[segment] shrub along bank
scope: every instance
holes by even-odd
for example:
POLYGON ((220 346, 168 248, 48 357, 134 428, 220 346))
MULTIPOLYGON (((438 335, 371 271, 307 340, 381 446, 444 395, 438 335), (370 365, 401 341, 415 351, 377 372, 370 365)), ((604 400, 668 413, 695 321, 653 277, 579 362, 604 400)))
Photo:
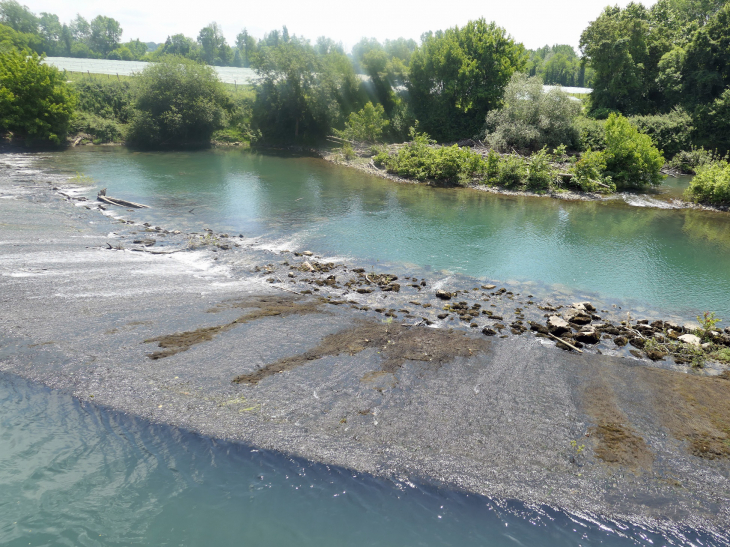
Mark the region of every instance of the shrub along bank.
POLYGON ((421 181, 428 180, 464 185, 472 182, 511 189, 525 189, 538 192, 556 191, 571 188, 582 191, 607 193, 625 189, 640 189, 658 185, 662 179, 661 170, 665 160, 648 136, 640 133, 626 118, 612 114, 604 128, 605 149, 600 151, 588 150, 578 155, 568 156, 564 144, 550 150, 545 146, 530 155, 500 154, 493 148, 482 153, 457 146, 438 146, 425 134, 412 132, 412 141, 396 149, 378 149, 373 161, 392 174, 421 181))

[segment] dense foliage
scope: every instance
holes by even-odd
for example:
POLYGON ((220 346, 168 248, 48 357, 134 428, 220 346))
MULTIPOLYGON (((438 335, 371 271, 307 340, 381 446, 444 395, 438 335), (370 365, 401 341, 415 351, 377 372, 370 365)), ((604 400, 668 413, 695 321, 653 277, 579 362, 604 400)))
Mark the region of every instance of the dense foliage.
POLYGON ((485 137, 489 144, 503 151, 512 148, 531 150, 535 151, 547 146, 554 148, 562 144, 575 149, 579 143, 579 135, 575 121, 581 110, 581 104, 557 88, 545 91, 539 77, 528 77, 524 74, 514 73, 504 92, 502 108, 493 110, 486 116, 486 133, 485 137))
POLYGON ((306 41, 294 37, 271 47, 265 47, 259 52, 254 65, 259 76, 256 86, 256 100, 253 110, 253 123, 266 143, 312 143, 323 140, 334 127, 342 127, 347 116, 353 110, 361 107, 363 103, 360 81, 346 56, 337 50, 321 55, 306 41))
POLYGON ((35 53, 29 54, 15 50, 7 50, 0 55, 0 133, 11 132, 15 138, 23 138, 30 142, 39 141, 47 141, 57 144, 61 143, 67 132, 76 101, 75 95, 66 84, 62 74, 55 68, 42 64, 42 58, 35 53))
POLYGON ((685 194, 688 199, 701 203, 716 205, 730 205, 730 163, 726 160, 721 160, 697 167, 697 172, 685 194))
POLYGON ((661 169, 664 164, 664 158, 661 153, 654 145, 650 137, 641 133, 623 116, 611 114, 605 124, 606 140, 606 147, 604 154, 606 165, 606 171, 618 188, 640 188, 658 185, 662 181, 661 169))
POLYGON ((593 85, 594 72, 578 55, 571 45, 555 45, 551 46, 547 45, 536 50, 528 50, 529 58, 526 69, 527 75, 539 77, 544 84, 577 87, 589 87, 593 85))
POLYGON ((349 117, 345 125, 345 129, 337 132, 341 137, 350 140, 371 143, 380 142, 389 124, 382 104, 373 105, 373 102, 368 102, 360 111, 350 113, 349 117))
POLYGON ((615 111, 628 115, 650 115, 665 114, 680 107, 691 117, 693 123, 683 125, 691 128, 691 136, 666 148, 669 155, 678 147, 687 147, 687 141, 723 151, 730 149, 730 92, 730 3, 725 0, 660 0, 649 9, 631 2, 626 8, 608 7, 581 35, 581 49, 586 60, 595 71, 594 90, 591 97, 592 110, 599 116, 615 111))
POLYGON ((214 132, 226 126, 228 114, 233 107, 228 94, 211 67, 178 57, 167 57, 147 67, 137 78, 136 84, 135 111, 127 139, 129 143, 137 147, 152 148, 201 145, 209 143, 214 132))
POLYGON ((524 69, 526 62, 525 48, 513 40, 503 28, 481 19, 467 23, 463 28, 456 27, 424 35, 422 45, 411 55, 408 87, 410 91, 412 108, 423 129, 440 141, 454 140, 479 133, 486 113, 500 105, 504 89, 514 72, 524 69))

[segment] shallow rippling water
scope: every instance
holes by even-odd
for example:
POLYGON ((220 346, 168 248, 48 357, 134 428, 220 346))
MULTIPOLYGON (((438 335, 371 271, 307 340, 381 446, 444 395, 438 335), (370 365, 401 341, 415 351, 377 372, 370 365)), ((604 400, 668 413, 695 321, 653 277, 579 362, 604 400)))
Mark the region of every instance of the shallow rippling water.
POLYGON ((51 155, 39 164, 67 173, 83 172, 98 184, 88 192, 92 198, 97 187, 108 187, 108 194, 152 205, 152 209, 134 213, 130 216, 184 231, 210 227, 214 230, 259 237, 270 245, 292 250, 310 248, 315 251, 377 266, 384 263, 455 273, 496 282, 529 282, 556 289, 586 292, 629 306, 671 313, 690 319, 707 309, 730 321, 730 217, 725 213, 667 208, 663 197, 677 195, 688 181, 671 179, 660 196, 624 196, 608 202, 570 202, 546 198, 496 195, 470 189, 437 189, 421 185, 397 184, 312 158, 270 156, 239 150, 218 150, 182 153, 137 153, 115 148, 70 151, 51 155))
POLYGON ((505 503, 428 486, 383 480, 225 442, 213 441, 169 427, 156 425, 118 413, 108 412, 64 394, 40 388, 12 375, 0 375, 0 544, 12 546, 118 546, 138 545, 161 546, 359 546, 527 546, 722 545, 721 539, 676 530, 662 534, 628 523, 607 522, 585 515, 571 515, 545 507, 529 508, 517 502, 505 503))

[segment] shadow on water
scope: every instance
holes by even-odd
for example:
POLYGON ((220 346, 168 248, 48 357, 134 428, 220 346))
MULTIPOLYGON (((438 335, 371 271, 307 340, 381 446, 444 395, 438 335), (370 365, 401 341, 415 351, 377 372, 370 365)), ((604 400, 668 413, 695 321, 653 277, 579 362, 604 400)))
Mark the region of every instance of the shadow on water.
POLYGON ((727 539, 676 530, 660 533, 635 524, 605 521, 590 515, 572 515, 547 507, 529 507, 517 502, 504 502, 407 481, 389 481, 227 442, 205 438, 172 427, 158 425, 81 402, 61 392, 41 388, 10 374, 0 374, 0 483, 4 492, 0 499, 0 542, 4 545, 251 545, 263 546, 306 545, 487 545, 491 546, 642 545, 728 545, 727 539))

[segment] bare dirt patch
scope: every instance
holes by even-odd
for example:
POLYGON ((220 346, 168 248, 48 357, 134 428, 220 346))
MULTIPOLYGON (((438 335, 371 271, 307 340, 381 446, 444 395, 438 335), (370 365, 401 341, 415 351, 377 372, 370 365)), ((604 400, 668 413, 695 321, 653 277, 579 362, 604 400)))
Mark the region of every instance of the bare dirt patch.
POLYGON ((233 328, 237 325, 267 317, 297 315, 317 313, 321 304, 321 300, 300 301, 300 297, 274 296, 259 296, 246 299, 224 302, 207 312, 214 313, 227 309, 239 308, 254 310, 228 323, 220 325, 146 339, 143 343, 152 343, 157 342, 161 350, 150 353, 148 357, 153 360, 168 357, 187 350, 197 344, 210 341, 216 336, 233 328))
POLYGON ((398 324, 363 321, 354 327, 325 337, 316 347, 301 354, 285 358, 265 366, 251 373, 240 375, 233 379, 234 383, 254 385, 265 378, 275 374, 287 371, 326 356, 334 356, 344 354, 355 355, 369 348, 379 348, 381 352, 381 371, 385 373, 394 373, 407 361, 420 361, 435 369, 459 357, 468 357, 484 351, 490 346, 488 341, 470 336, 463 332, 452 332, 422 327, 409 327, 398 324))

